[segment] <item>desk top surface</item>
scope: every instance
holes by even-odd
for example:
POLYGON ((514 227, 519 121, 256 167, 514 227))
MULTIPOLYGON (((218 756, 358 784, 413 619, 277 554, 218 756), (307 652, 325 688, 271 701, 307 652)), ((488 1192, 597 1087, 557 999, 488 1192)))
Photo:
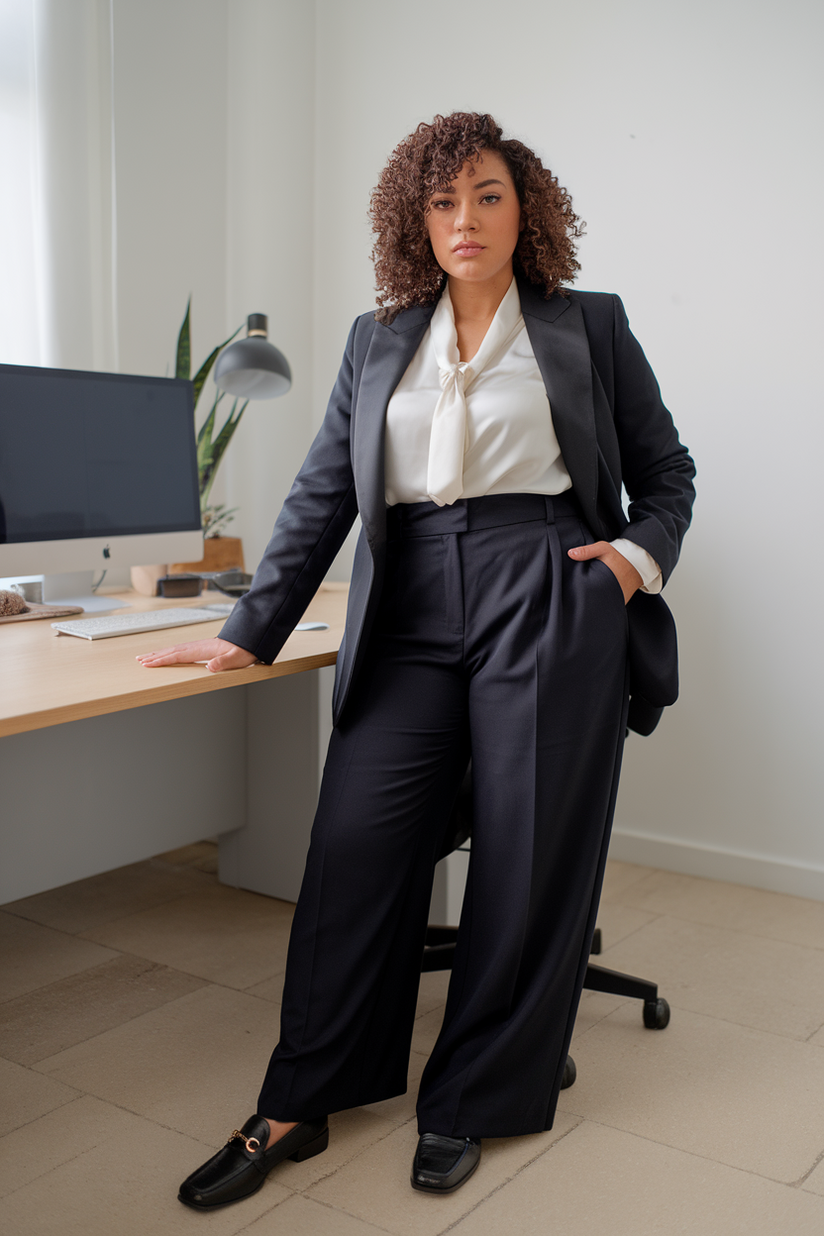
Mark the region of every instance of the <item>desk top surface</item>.
MULTIPOLYGON (((294 632, 272 666, 257 664, 243 670, 212 674, 201 664, 146 669, 137 662, 137 655, 155 648, 218 635, 226 617, 197 625, 92 641, 56 634, 48 621, 0 624, 0 736, 42 728, 61 723, 300 672, 335 663, 344 625, 348 585, 324 584, 306 611, 305 619, 329 623, 329 630, 294 632)), ((180 599, 149 598, 127 590, 111 594, 130 605, 128 612, 203 604, 207 597, 180 599)), ((220 594, 208 593, 208 601, 227 599, 220 594)))

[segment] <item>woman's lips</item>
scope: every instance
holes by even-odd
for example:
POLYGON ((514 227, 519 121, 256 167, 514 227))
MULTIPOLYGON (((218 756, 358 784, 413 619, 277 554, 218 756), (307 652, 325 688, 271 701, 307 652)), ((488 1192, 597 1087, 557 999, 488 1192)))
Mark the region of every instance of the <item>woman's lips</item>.
POLYGON ((482 252, 484 247, 474 242, 469 242, 460 244, 453 249, 453 253, 460 256, 470 257, 482 252))

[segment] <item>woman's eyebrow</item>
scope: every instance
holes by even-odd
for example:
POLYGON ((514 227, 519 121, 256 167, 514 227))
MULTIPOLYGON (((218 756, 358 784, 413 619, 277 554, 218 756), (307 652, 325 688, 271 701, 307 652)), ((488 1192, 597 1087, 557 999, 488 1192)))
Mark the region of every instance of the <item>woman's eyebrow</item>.
MULTIPOLYGON (((497 179, 491 178, 472 186, 475 191, 479 190, 494 184, 501 185, 502 187, 506 187, 503 182, 497 179)), ((455 191, 451 189, 438 190, 433 196, 453 195, 455 191)))

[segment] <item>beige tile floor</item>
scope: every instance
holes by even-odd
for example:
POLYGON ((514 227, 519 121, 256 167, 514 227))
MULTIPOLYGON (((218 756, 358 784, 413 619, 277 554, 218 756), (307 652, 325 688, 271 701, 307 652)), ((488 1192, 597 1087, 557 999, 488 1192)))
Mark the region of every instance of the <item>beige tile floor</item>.
POLYGON ((296 1236, 483 1234, 770 1236, 824 1234, 824 904, 615 862, 610 864, 600 918, 608 966, 654 977, 674 1010, 666 1032, 644 1031, 638 1002, 585 992, 573 1042, 579 1080, 562 1095, 554 1129, 542 1135, 486 1142, 480 1171, 456 1194, 442 1199, 414 1193, 406 1180, 416 1140, 414 1090, 441 1019, 449 975, 423 975, 407 1096, 332 1117, 330 1150, 304 1164, 286 1163, 245 1203, 206 1215, 186 1210, 176 1201, 176 1186, 252 1109, 257 1084, 276 1033, 291 906, 217 884, 214 846, 204 843, 0 908, 0 1231, 6 1236, 143 1236, 147 1233, 292 1233, 296 1236))

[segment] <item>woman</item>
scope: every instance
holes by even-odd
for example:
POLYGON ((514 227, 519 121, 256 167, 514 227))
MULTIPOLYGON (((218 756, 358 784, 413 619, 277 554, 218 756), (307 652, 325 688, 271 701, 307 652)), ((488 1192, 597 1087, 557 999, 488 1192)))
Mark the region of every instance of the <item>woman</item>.
POLYGON ((566 192, 526 145, 503 137, 491 116, 457 113, 420 127, 395 150, 371 199, 379 309, 355 322, 323 425, 284 505, 255 581, 216 639, 185 644, 140 659, 149 667, 203 659, 214 672, 275 659, 359 513, 364 525, 356 552, 346 630, 337 665, 333 733, 289 948, 281 1027, 254 1117, 181 1186, 180 1200, 203 1209, 253 1193, 276 1163, 319 1153, 328 1143, 327 1113, 404 1093, 433 870, 459 785, 472 756, 474 797, 472 858, 443 1027, 420 1084, 413 1187, 445 1193, 462 1185, 479 1164, 482 1137, 519 1135, 551 1127, 595 921, 631 693, 630 723, 648 732, 677 691, 673 627, 658 592, 673 568, 690 518, 693 468, 616 296, 565 290, 578 269, 574 243, 581 229, 566 192), (631 498, 628 519, 620 506, 622 480, 631 498))

